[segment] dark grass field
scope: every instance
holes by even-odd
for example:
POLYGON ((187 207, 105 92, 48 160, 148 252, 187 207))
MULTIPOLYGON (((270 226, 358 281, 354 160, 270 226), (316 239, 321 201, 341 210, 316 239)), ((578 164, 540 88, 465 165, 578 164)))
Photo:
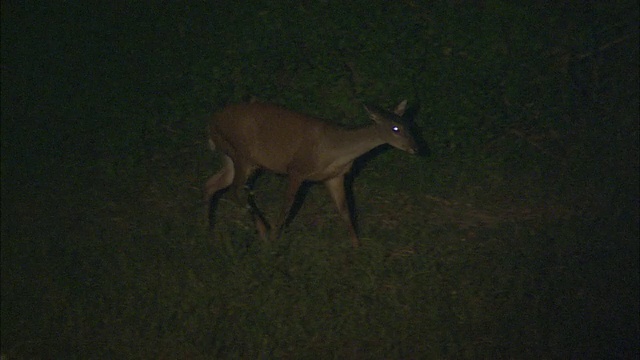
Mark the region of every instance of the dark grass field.
MULTIPOLYGON (((71 358, 246 359, 637 359, 639 355, 639 198, 638 6, 636 2, 456 1, 339 2, 325 1, 226 1, 133 5, 24 4, 2 3, 2 135, 1 360, 71 358), (225 196, 218 205, 215 230, 208 231, 201 191, 205 179, 217 170, 218 158, 208 152, 204 130, 208 113, 253 96, 350 126, 367 125, 363 102, 389 108, 407 97, 418 134, 430 151, 419 157, 384 147, 356 164, 352 185, 362 247, 352 250, 345 228, 323 186, 308 185, 299 210, 279 241, 259 242, 244 207, 225 196)), ((275 219, 286 184, 283 178, 264 173, 256 182, 257 202, 269 219, 275 219)))

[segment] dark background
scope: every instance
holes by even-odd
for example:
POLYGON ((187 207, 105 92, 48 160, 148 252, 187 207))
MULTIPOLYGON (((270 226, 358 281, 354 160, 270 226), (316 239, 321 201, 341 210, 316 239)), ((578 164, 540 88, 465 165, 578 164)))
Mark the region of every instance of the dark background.
MULTIPOLYGON (((355 2, 311 1, 220 1, 125 4, 2 2, 2 272, 2 358, 301 358, 638 358, 638 273, 638 4, 634 1, 593 2, 573 1, 439 1, 355 2), (354 251, 323 187, 310 187, 301 209, 279 242, 256 243, 254 230, 241 206, 223 200, 220 205, 216 230, 208 232, 199 189, 218 164, 207 151, 205 131, 206 114, 252 96, 351 126, 367 124, 362 102, 389 108, 407 97, 421 137, 429 144, 430 156, 415 157, 396 151, 381 151, 360 166, 353 188, 363 247, 354 251)), ((284 180, 266 175, 257 182, 258 202, 271 219, 280 205, 284 180)))

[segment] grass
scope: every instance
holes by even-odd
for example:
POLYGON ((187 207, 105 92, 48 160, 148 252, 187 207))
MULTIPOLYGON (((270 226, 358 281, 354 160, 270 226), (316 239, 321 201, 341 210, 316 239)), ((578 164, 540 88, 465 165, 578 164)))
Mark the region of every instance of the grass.
MULTIPOLYGON (((638 145, 638 7, 634 2, 583 5, 488 1, 481 5, 465 2, 330 5, 326 2, 291 4, 254 1, 240 8, 234 3, 87 8, 53 4, 24 8, 2 4, 2 253, 1 354, 10 358, 636 358, 639 344, 638 145), (419 134, 429 144, 430 156, 415 157, 394 150, 380 151, 358 164, 352 187, 363 246, 355 251, 324 187, 310 185, 300 209, 279 242, 260 243, 243 207, 225 198, 219 203, 216 229, 208 232, 200 188, 218 164, 207 151, 203 116, 227 103, 253 95, 349 125, 366 124, 362 102, 389 107, 408 96, 419 134)), ((282 201, 285 179, 265 174, 257 180, 257 202, 272 220, 282 201)))

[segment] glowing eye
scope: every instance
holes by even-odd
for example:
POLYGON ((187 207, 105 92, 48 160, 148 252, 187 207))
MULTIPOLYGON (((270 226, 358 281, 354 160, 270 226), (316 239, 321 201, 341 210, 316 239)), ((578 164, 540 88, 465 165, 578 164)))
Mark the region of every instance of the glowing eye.
POLYGON ((392 129, 393 132, 396 133, 400 132, 400 128, 397 126, 393 126, 392 129))

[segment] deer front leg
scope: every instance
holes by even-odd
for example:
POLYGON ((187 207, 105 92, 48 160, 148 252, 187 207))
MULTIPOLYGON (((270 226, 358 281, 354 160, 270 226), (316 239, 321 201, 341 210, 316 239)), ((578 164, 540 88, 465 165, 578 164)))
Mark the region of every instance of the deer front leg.
POLYGON ((344 182, 344 174, 325 181, 324 183, 328 190, 334 202, 343 221, 347 224, 349 233, 353 247, 355 248, 359 247, 359 240, 355 229, 350 211, 347 204, 344 182))

